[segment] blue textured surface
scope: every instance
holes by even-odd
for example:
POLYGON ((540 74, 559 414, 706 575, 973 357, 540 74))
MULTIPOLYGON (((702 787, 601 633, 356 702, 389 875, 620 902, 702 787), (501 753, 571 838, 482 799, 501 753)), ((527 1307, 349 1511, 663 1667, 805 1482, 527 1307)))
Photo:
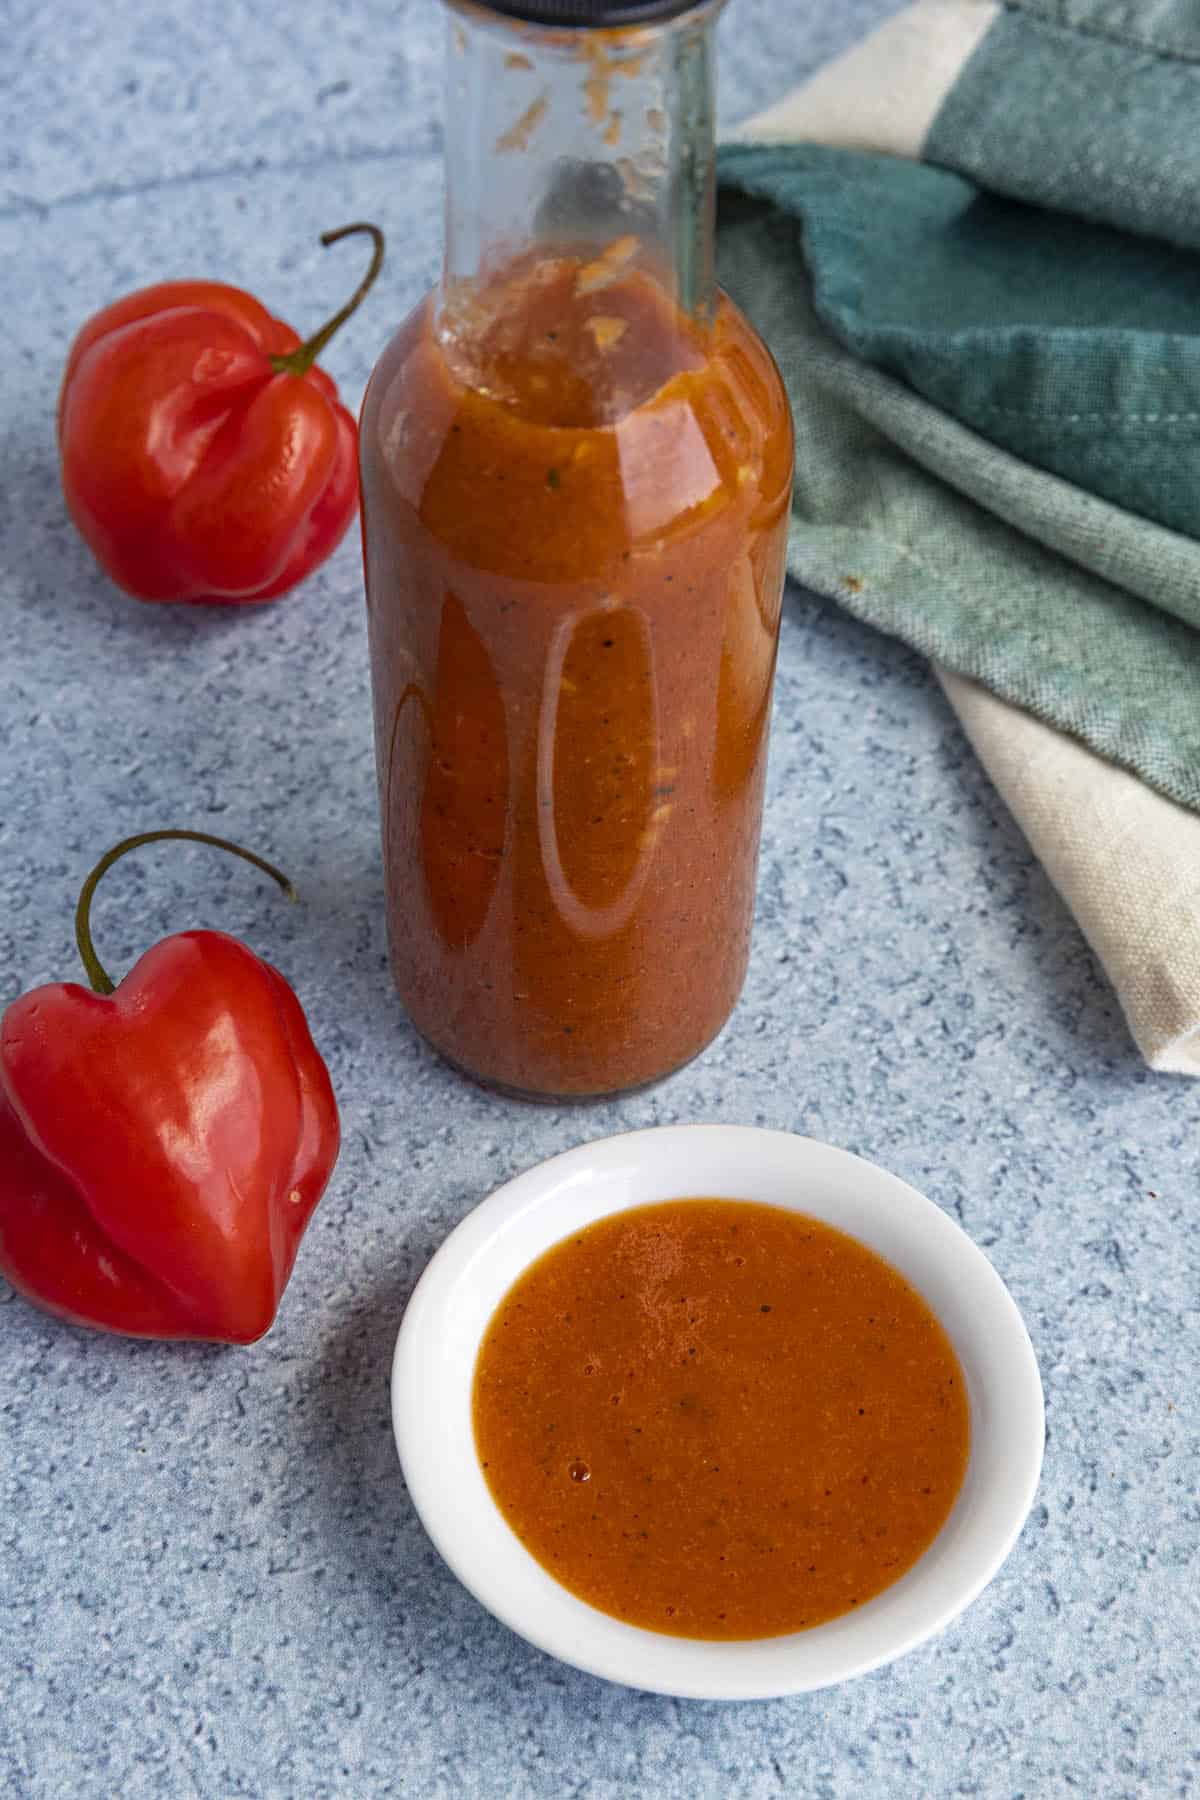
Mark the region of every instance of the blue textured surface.
MULTIPOLYGON (((786 609, 755 958, 734 1023, 706 1057, 652 1095, 588 1111, 523 1109, 460 1084, 415 1041, 389 989, 384 954, 359 567, 353 541, 298 595, 253 617, 138 607, 105 584, 63 517, 50 424, 69 336, 97 304, 144 281, 194 271, 243 282, 304 328, 352 284, 358 253, 317 249, 318 230, 365 213, 391 229, 392 255, 382 289, 325 359, 353 403, 382 340, 432 276, 438 252, 437 37, 429 0, 141 5, 59 0, 39 9, 0 8, 4 446, 0 485, 0 999, 74 970, 69 923, 77 882, 97 851, 122 832, 173 822, 225 830, 263 847, 297 875, 304 904, 288 909, 242 868, 184 848, 115 871, 96 921, 104 954, 122 968, 158 934, 196 922, 226 926, 275 959, 298 985, 342 1098, 346 1146, 271 1337, 249 1352, 127 1344, 57 1328, 0 1288, 0 1791, 29 1800, 145 1796, 655 1796, 1175 1796, 1195 1791, 1197 1721, 1187 1559, 1197 1548, 1196 1088, 1142 1071, 1103 980, 915 657, 799 593, 786 609), (488 1618, 441 1566, 410 1511, 396 1467, 387 1414, 387 1361, 406 1293, 448 1227, 505 1176, 579 1139, 649 1122, 709 1118, 792 1126, 864 1152, 928 1191, 987 1248, 1028 1318, 1046 1381, 1051 1440, 1032 1521, 996 1583, 944 1638, 889 1670, 805 1700, 728 1708, 677 1703, 608 1687, 547 1661, 488 1618)), ((823 9, 736 0, 724 26, 726 115, 763 103, 890 6, 879 0, 823 9)))

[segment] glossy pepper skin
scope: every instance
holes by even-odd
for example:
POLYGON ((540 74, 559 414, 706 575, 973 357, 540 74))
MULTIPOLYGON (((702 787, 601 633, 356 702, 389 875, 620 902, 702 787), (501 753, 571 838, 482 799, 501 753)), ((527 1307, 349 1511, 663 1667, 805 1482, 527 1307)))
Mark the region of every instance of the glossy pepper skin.
POLYGON ((0 1273, 37 1305, 71 1322, 132 1336, 251 1343, 270 1327, 306 1227, 337 1159, 340 1125, 331 1083, 296 996, 281 976, 240 942, 222 933, 198 930, 166 937, 143 956, 110 996, 73 984, 46 985, 15 1000, 0 1019, 0 1273))
POLYGON ((70 351, 57 407, 62 486, 71 518, 103 567, 122 588, 143 602, 268 602, 295 586, 334 551, 358 511, 357 431, 333 381, 312 360, 372 282, 382 260, 382 241, 374 227, 354 226, 327 235, 323 243, 360 229, 376 233, 373 268, 348 306, 306 344, 246 291, 208 281, 168 282, 132 293, 99 312, 81 329, 70 351))

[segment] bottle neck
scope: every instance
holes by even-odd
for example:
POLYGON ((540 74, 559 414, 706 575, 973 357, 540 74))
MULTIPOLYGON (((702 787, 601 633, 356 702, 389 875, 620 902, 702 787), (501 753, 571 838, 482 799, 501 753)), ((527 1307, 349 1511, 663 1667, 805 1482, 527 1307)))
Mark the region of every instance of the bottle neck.
POLYGON ((710 0, 665 23, 613 29, 567 29, 525 24, 467 0, 446 0, 446 204, 442 316, 520 259, 577 256, 586 261, 611 252, 652 274, 676 307, 702 329, 709 323, 714 299, 714 23, 723 0, 710 0))

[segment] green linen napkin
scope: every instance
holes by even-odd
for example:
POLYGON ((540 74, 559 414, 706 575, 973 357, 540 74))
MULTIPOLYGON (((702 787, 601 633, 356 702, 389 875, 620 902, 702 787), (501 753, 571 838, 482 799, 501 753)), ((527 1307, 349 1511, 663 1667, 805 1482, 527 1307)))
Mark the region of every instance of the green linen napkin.
MULTIPOLYGON (((1121 840, 1136 832, 1153 867, 1152 843, 1182 844, 1195 863, 1161 869, 1165 891, 1189 899, 1143 995, 1133 994, 1117 967, 1143 965, 1155 882, 1116 897, 1125 918, 1123 945, 1107 943, 1104 910, 1076 903, 1103 868, 1064 868, 1045 792, 1005 793, 1114 976, 1142 1048, 1154 1065, 1200 1073, 1200 943, 1190 922, 1200 894, 1200 823, 1179 808, 1200 809, 1200 122, 1200 7, 1192 0, 921 0, 721 151, 720 278, 766 333, 788 384, 798 427, 797 485, 789 568, 801 581, 1077 741, 1052 764, 1093 789, 1106 770, 1078 744, 1134 773, 1177 807, 1123 786, 1121 840), (1182 964, 1195 988, 1161 1006, 1182 964)), ((1027 788, 1039 758, 1018 757, 1027 788)))

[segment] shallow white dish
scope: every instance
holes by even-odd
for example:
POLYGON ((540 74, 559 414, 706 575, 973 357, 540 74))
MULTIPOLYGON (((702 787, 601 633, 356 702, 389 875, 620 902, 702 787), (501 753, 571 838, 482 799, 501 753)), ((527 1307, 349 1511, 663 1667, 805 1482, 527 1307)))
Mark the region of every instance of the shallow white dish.
POLYGON ((492 1613, 539 1648, 572 1665, 629 1686, 690 1698, 744 1700, 793 1694, 837 1683, 893 1660, 944 1628, 981 1592, 1010 1551, 1031 1505, 1040 1469, 1044 1436, 1042 1391, 1033 1350, 1017 1308, 985 1256, 944 1213, 901 1180, 847 1152, 790 1134, 740 1126, 667 1126, 589 1143, 537 1166, 493 1193, 456 1228, 431 1261, 412 1295, 397 1341, 392 1376, 393 1423, 410 1496, 433 1542, 457 1576, 492 1613), (475 1450, 471 1414, 472 1381, 479 1344, 498 1302, 526 1267, 553 1244, 604 1215, 652 1202, 695 1195, 767 1202, 810 1214, 848 1232, 890 1261, 924 1297, 947 1330, 964 1370, 971 1413, 971 1451, 964 1484, 950 1516, 931 1548, 903 1578, 854 1613, 796 1634, 752 1641, 716 1642, 676 1638, 623 1623, 577 1599, 542 1568, 512 1533, 490 1496, 475 1450))

